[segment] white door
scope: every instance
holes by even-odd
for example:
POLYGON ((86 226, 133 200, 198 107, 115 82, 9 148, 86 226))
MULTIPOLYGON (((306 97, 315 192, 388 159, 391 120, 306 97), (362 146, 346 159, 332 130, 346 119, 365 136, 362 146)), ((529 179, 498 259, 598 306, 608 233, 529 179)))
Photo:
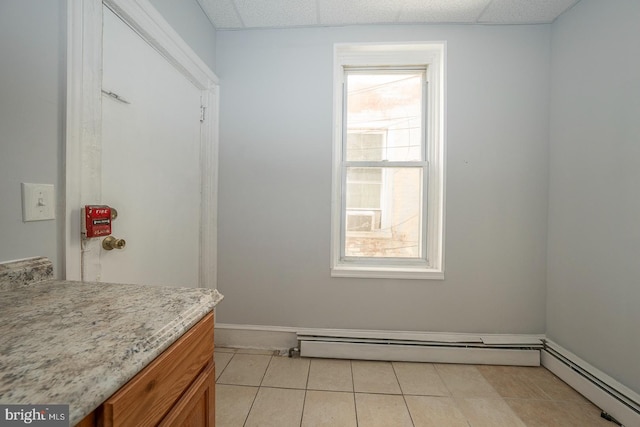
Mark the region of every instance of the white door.
POLYGON ((118 215, 112 225, 112 236, 126 240, 124 249, 100 250, 101 282, 142 283, 175 286, 199 286, 201 189, 201 92, 179 71, 110 10, 105 7, 103 14, 102 145, 102 202, 117 209, 118 215))

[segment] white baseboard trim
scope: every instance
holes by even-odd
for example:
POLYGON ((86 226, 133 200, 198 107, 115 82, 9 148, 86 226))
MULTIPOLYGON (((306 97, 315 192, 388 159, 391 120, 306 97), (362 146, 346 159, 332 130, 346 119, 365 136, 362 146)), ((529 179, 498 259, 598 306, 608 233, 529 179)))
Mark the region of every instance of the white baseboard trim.
POLYGON ((270 326, 229 324, 223 323, 216 323, 215 328, 215 346, 223 347, 246 348, 274 350, 282 351, 287 350, 298 346, 297 328, 270 326))

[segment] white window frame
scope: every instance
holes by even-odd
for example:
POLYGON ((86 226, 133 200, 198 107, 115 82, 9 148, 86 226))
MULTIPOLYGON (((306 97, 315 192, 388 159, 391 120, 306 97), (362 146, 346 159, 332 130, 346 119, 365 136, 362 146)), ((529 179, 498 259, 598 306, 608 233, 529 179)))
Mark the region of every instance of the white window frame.
POLYGON ((334 116, 331 237, 331 277, 414 279, 425 279, 444 280, 445 157, 445 86, 446 42, 417 43, 391 43, 340 43, 334 45, 334 116), (409 259, 399 262, 381 258, 346 258, 341 256, 343 241, 342 224, 344 220, 343 195, 345 184, 342 179, 343 153, 344 76, 346 67, 386 67, 426 66, 427 94, 426 98, 425 135, 427 174, 423 191, 423 207, 427 211, 424 225, 426 229, 426 253, 423 259, 409 259))

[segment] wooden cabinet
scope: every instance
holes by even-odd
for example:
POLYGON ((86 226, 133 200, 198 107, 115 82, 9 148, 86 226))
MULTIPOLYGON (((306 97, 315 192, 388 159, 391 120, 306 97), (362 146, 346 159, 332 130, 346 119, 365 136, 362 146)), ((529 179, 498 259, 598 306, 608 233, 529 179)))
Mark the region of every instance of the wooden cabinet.
POLYGON ((213 313, 210 313, 199 322, 99 407, 78 425, 82 427, 94 425, 105 427, 179 426, 200 427, 213 427, 215 423, 215 371, 213 357, 213 340, 214 330, 213 313))
POLYGON ((187 427, 204 426, 209 426, 213 427, 215 423, 215 390, 213 385, 215 381, 214 367, 211 364, 196 380, 180 400, 160 423, 162 427, 170 427, 183 426, 187 427))

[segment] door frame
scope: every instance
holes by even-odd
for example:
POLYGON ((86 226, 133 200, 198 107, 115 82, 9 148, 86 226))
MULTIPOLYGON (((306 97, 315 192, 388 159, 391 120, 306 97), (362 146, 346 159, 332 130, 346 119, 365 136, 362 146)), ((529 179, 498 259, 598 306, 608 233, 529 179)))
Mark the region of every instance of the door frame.
POLYGON ((81 206, 102 203, 101 166, 102 94, 102 48, 103 4, 116 14, 201 91, 201 104, 204 109, 205 119, 201 126, 200 138, 201 188, 199 287, 216 288, 217 254, 217 191, 219 80, 215 74, 180 37, 148 0, 67 0, 67 102, 66 117, 64 221, 63 225, 64 267, 63 277, 69 280, 99 281, 101 276, 100 261, 101 243, 99 239, 81 239, 81 206))

